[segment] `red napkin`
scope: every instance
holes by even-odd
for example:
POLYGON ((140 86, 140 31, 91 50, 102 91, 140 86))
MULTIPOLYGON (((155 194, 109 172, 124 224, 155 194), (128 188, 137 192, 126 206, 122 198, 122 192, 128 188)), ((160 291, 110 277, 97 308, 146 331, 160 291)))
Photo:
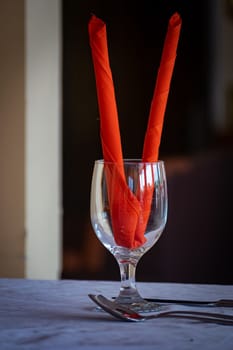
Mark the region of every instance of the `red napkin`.
MULTIPOLYGON (((100 116, 100 131, 107 183, 113 231, 115 240, 118 245, 129 248, 135 248, 142 245, 146 240, 144 234, 150 210, 152 194, 154 189, 150 182, 145 181, 146 186, 143 193, 138 192, 136 197, 130 190, 125 180, 117 109, 111 70, 109 62, 106 29, 105 23, 93 14, 88 25, 90 43, 94 67, 100 116), (108 162, 114 163, 111 167, 108 162)), ((181 23, 180 18, 178 14, 174 14, 169 21, 169 26, 164 48, 151 108, 148 127, 144 143, 143 157, 143 161, 153 161, 157 160, 158 152, 162 129, 163 119, 172 72, 174 66, 175 52, 179 35, 177 28, 181 23), (175 28, 176 35, 172 34, 175 28)))
POLYGON ((108 53, 106 27, 105 23, 94 15, 92 16, 88 26, 94 67, 97 90, 97 94, 100 116, 100 133, 104 160, 117 163, 119 166, 119 170, 124 177, 124 173, 123 169, 121 143, 118 121, 118 115, 111 69, 110 67, 108 53))
POLYGON ((164 117, 170 85, 171 80, 176 57, 176 53, 180 32, 182 22, 179 13, 174 13, 171 17, 169 21, 168 27, 163 49, 162 56, 158 73, 153 97, 150 111, 149 120, 145 137, 143 151, 143 155, 142 159, 146 162, 153 162, 158 160, 159 147, 160 145, 164 117))
MULTIPOLYGON (((178 13, 174 13, 171 17, 169 21, 168 27, 163 49, 160 65, 158 72, 155 88, 151 105, 148 124, 144 141, 142 161, 147 162, 154 162, 158 160, 159 149, 163 126, 164 117, 170 86, 173 71, 176 57, 176 52, 180 34, 181 25, 182 21, 178 13)), ((154 188, 152 187, 146 189, 142 198, 141 204, 144 227, 145 228, 150 213, 150 209, 154 188)), ((135 235, 143 229, 142 225, 136 229, 135 235)))
POLYGON ((121 143, 115 94, 108 54, 106 28, 105 23, 94 15, 90 19, 88 27, 96 81, 97 93, 100 116, 100 131, 103 154, 105 165, 105 172, 107 180, 107 187, 108 191, 114 236, 115 240, 118 245, 131 248, 139 246, 145 242, 144 234, 135 239, 135 232, 141 209, 140 204, 128 187, 125 180, 121 143), (112 167, 108 162, 114 163, 112 167))

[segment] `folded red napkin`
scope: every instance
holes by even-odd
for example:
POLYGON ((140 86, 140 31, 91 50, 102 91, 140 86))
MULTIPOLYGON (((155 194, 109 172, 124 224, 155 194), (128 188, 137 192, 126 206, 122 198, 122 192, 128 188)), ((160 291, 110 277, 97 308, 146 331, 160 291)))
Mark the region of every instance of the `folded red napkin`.
MULTIPOLYGON (((106 27, 105 23, 93 14, 88 25, 90 43, 96 80, 97 94, 100 116, 100 131, 107 183, 114 238, 118 245, 129 248, 135 248, 141 246, 146 240, 144 234, 150 210, 151 200, 154 189, 150 182, 146 185, 143 193, 138 192, 137 197, 133 194, 127 185, 125 178, 117 109, 114 87, 111 70, 109 62, 106 27)), ((158 156, 158 151, 162 130, 163 119, 172 72, 176 55, 176 49, 178 41, 181 23, 180 16, 176 13, 170 19, 167 35, 164 46, 162 58, 150 111, 149 122, 144 144, 142 161, 156 161, 158 156)))
POLYGON ((158 156, 163 126, 164 117, 170 86, 172 75, 176 57, 176 53, 180 32, 182 22, 179 13, 174 13, 171 17, 169 21, 168 27, 163 49, 160 65, 158 72, 154 93, 151 105, 149 119, 145 138, 144 142, 143 153, 142 157, 143 161, 152 162, 158 160, 158 156))
MULTIPOLYGON (((154 162, 158 160, 159 149, 163 127, 164 116, 170 87, 171 80, 175 62, 177 49, 181 26, 181 19, 178 13, 174 13, 171 17, 169 21, 167 32, 165 40, 160 64, 157 77, 152 101, 150 111, 148 124, 144 142, 142 160, 145 162, 154 162)), ((141 203, 144 226, 146 229, 146 224, 149 218, 151 202, 154 189, 151 187, 145 191, 141 203)), ((142 227, 136 229, 136 234, 138 230, 142 230, 142 227)))
POLYGON ((100 118, 100 133, 104 160, 117 163, 119 166, 119 170, 124 177, 124 173, 123 169, 121 141, 118 120, 118 115, 111 69, 109 62, 107 40, 106 27, 105 23, 94 15, 92 15, 89 25, 89 34, 93 60, 95 75, 100 118))
POLYGON ((135 232, 141 208, 137 199, 132 193, 126 184, 123 163, 117 108, 116 104, 114 87, 111 70, 109 62, 107 40, 106 27, 105 23, 93 14, 88 27, 96 81, 97 93, 100 116, 100 132, 104 161, 105 159, 105 169, 112 221, 114 237, 117 244, 128 248, 139 246, 145 242, 144 234, 135 239, 135 232))

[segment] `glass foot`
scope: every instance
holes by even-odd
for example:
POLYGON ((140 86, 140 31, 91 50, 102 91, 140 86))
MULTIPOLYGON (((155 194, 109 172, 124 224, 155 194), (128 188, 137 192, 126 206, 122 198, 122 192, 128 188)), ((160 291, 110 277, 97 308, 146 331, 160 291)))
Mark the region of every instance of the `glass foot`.
POLYGON ((149 301, 140 297, 135 300, 130 300, 130 298, 120 297, 118 296, 117 298, 113 298, 113 301, 117 303, 125 306, 128 307, 136 312, 144 313, 155 312, 159 311, 164 310, 168 307, 167 306, 151 301, 149 301))
POLYGON ((144 313, 155 312, 160 311, 165 309, 165 306, 157 303, 155 302, 150 302, 145 300, 142 302, 129 304, 125 306, 128 306, 133 310, 137 312, 144 313))

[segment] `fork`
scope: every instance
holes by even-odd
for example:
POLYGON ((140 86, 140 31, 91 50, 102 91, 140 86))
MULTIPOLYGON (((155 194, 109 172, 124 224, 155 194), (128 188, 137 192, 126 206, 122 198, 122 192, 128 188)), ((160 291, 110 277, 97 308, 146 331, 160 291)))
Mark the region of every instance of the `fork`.
POLYGON ((109 313, 113 316, 119 319, 126 321, 131 321, 135 322, 142 321, 162 317, 174 317, 183 318, 215 323, 223 325, 233 325, 233 315, 229 315, 218 313, 188 310, 177 309, 165 311, 159 311, 155 314, 149 315, 143 315, 136 312, 128 307, 129 306, 122 305, 114 301, 112 301, 101 295, 88 294, 91 300, 93 301, 104 310, 109 313))

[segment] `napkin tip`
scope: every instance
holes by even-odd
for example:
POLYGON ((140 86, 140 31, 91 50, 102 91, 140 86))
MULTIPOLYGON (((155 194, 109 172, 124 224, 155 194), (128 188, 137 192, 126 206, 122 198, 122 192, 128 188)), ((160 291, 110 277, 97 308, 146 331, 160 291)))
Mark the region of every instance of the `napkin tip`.
POLYGON ((98 17, 94 12, 91 12, 90 15, 89 24, 88 24, 90 32, 96 33, 97 32, 103 28, 104 26, 105 28, 105 22, 98 17))
POLYGON ((182 20, 180 14, 177 12, 175 12, 170 18, 169 23, 170 21, 170 25, 176 27, 174 26, 179 26, 181 24, 182 20))
POLYGON ((90 21, 94 21, 98 20, 98 19, 97 15, 93 12, 90 12, 89 19, 90 17, 90 21))

